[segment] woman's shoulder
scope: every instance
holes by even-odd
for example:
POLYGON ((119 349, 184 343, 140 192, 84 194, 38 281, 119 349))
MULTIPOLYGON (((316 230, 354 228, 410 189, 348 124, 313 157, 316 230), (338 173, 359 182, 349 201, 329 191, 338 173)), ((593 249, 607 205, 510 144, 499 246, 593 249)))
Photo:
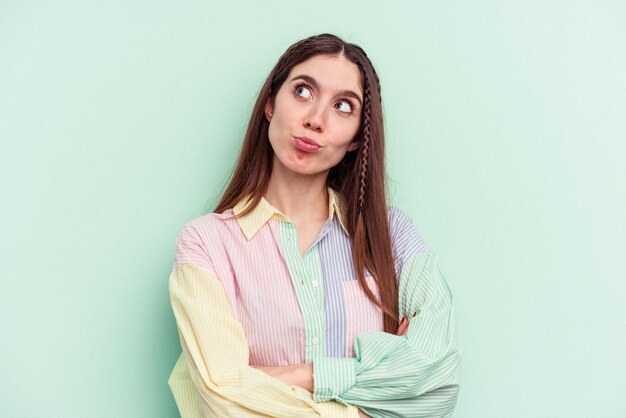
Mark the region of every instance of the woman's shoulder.
POLYGON ((396 261, 397 267, 401 267, 405 262, 417 253, 428 253, 432 252, 432 248, 425 240, 419 231, 413 218, 404 210, 395 205, 388 205, 388 218, 390 230, 390 234, 394 255, 396 261))
POLYGON ((228 209, 221 213, 217 213, 213 212, 204 214, 191 219, 185 222, 179 232, 178 239, 187 239, 193 237, 202 241, 206 241, 211 239, 215 239, 223 236, 235 218, 231 218, 233 214, 232 209, 228 209))
POLYGON ((176 251, 175 266, 189 263, 198 264, 214 272, 213 260, 217 258, 224 248, 224 240, 229 234, 229 211, 232 216, 232 209, 229 209, 222 213, 208 213, 191 219, 184 223, 176 238, 176 251))

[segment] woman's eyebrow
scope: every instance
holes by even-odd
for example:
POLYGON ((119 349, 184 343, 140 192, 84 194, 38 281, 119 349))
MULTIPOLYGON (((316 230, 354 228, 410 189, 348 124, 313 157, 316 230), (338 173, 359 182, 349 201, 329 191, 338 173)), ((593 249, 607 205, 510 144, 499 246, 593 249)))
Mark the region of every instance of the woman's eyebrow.
MULTIPOLYGON (((293 81, 299 79, 305 80, 307 82, 317 89, 319 89, 318 84, 314 78, 308 75, 304 74, 300 74, 292 78, 291 81, 293 81)), ((339 92, 339 95, 348 96, 355 98, 362 106, 362 101, 360 97, 354 92, 350 90, 343 90, 339 92)))

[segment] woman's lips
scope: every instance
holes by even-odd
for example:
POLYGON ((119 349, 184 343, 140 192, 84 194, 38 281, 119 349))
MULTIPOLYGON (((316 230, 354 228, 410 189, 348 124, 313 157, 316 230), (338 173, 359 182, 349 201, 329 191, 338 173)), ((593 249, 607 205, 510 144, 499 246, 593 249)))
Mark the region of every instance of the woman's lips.
POLYGON ((321 147, 318 145, 307 142, 306 142, 302 139, 298 137, 294 137, 294 143, 297 148, 304 151, 311 152, 319 150, 321 147))

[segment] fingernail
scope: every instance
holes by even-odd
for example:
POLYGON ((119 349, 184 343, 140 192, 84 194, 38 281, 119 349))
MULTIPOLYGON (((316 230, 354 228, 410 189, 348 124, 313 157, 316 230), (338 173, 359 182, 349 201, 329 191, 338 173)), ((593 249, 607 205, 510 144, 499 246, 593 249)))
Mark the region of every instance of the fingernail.
POLYGON ((417 312, 416 312, 411 316, 414 317, 415 317, 417 312))
POLYGON ((404 315, 400 323, 401 326, 406 320, 406 318, 404 315))

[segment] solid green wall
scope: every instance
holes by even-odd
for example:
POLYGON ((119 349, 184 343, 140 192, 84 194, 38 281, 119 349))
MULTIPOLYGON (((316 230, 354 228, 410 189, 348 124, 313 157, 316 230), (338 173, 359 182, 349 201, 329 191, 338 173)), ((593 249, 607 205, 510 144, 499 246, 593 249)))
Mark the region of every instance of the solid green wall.
POLYGON ((166 283, 174 258, 175 238, 184 223, 212 208, 234 163, 255 97, 272 66, 290 44, 313 33, 332 32, 364 47, 381 77, 386 126, 391 200, 412 215, 420 232, 438 253, 455 297, 464 361, 464 376, 455 418, 595 417, 626 416, 622 395, 625 389, 626 269, 626 7, 623 1, 554 1, 492 2, 305 2, 163 2, 9 1, 0 3, 0 152, 2 289, 0 293, 0 416, 12 417, 174 417, 178 414, 166 381, 180 350, 166 283))

